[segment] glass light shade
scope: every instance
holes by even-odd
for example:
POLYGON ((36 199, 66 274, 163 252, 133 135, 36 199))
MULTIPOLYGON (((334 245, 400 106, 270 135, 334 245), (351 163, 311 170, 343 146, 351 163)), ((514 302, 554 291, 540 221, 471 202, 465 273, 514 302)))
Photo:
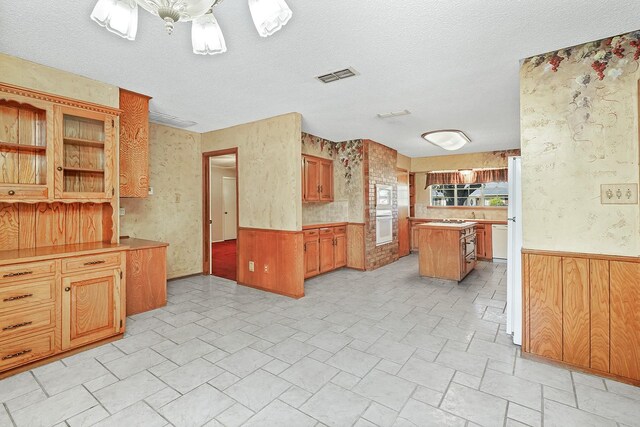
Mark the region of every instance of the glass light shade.
POLYGON ((217 2, 214 0, 135 0, 141 7, 155 15, 164 19, 165 16, 170 16, 176 22, 181 22, 190 21, 202 16, 217 2))
POLYGON ((138 4, 133 0, 99 0, 92 12, 91 19, 111 32, 129 40, 135 40, 138 22, 138 4))
POLYGON ((227 51, 225 40, 220 27, 213 13, 208 13, 192 21, 192 45, 194 54, 211 55, 223 53, 227 51))
POLYGON ((273 34, 282 28, 292 18, 292 12, 284 0, 248 0, 250 10, 254 24, 260 36, 267 37, 273 34))
POLYGON ((431 143, 449 151, 454 151, 459 149, 468 143, 470 143, 470 139, 461 131, 457 130, 443 130, 441 131, 427 132, 422 135, 422 138, 431 143))

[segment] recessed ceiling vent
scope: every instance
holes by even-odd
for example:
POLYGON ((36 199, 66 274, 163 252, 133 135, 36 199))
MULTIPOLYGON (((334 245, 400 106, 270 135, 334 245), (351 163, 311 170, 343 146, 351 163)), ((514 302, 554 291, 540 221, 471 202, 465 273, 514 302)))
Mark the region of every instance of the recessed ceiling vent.
POLYGON ((166 125, 171 127, 182 128, 187 128, 196 125, 197 123, 193 121, 184 120, 177 117, 162 113, 151 111, 149 113, 149 121, 155 123, 166 125))
POLYGON ((348 78, 353 77, 359 74, 357 71, 352 68, 348 68, 341 70, 337 71, 327 74, 315 77, 319 80, 324 83, 329 83, 348 78))

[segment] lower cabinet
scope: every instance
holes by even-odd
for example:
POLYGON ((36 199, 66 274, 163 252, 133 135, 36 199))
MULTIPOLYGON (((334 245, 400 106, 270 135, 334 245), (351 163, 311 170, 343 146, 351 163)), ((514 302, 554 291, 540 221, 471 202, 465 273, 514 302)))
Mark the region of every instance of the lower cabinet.
POLYGON ((601 374, 608 375, 640 384, 640 293, 640 263, 636 261, 627 262, 615 259, 600 258, 596 255, 580 254, 559 255, 524 251, 523 256, 523 351, 601 374))
POLYGON ((62 249, 47 260, 13 259, 0 265, 0 377, 10 374, 12 370, 32 362, 116 336, 124 332, 125 308, 124 301, 126 258, 122 250, 100 253, 85 251, 81 253, 65 253, 62 249))
POLYGON ((305 230, 304 235, 304 264, 305 278, 313 277, 318 274, 330 271, 346 266, 347 262, 347 251, 346 226, 336 226, 305 230))
POLYGON ((318 230, 307 230, 304 234, 304 266, 305 278, 312 277, 320 273, 319 256, 319 247, 318 230))
POLYGON ((122 323, 120 313, 120 286, 123 272, 119 269, 74 275, 63 278, 62 311, 62 349, 65 350, 77 347, 115 335, 120 332, 122 323))

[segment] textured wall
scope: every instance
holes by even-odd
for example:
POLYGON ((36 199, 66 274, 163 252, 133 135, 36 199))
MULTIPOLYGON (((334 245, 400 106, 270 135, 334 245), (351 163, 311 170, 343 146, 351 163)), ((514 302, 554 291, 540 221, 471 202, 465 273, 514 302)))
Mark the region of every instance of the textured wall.
POLYGON ((364 222, 364 198, 363 165, 361 151, 362 144, 361 140, 337 143, 307 134, 302 133, 302 153, 333 160, 334 166, 334 201, 329 203, 302 203, 302 219, 303 225, 338 222, 355 222, 360 223, 364 222), (351 147, 351 151, 342 150, 346 146, 351 147))
POLYGON ((429 206, 429 191, 424 188, 426 180, 426 174, 421 172, 445 170, 453 170, 469 168, 490 168, 507 167, 507 157, 520 155, 520 150, 508 150, 502 151, 428 157, 411 159, 411 170, 415 172, 416 200, 415 218, 453 218, 472 219, 474 211, 477 218, 496 220, 507 220, 507 208, 481 208, 469 210, 434 207, 429 206))
POLYGON ((150 185, 154 190, 154 194, 144 199, 120 199, 121 207, 125 208, 126 214, 121 219, 121 235, 167 242, 169 243, 167 265, 168 277, 173 278, 202 272, 202 180, 201 145, 200 134, 151 123, 149 147, 150 153, 150 185))
POLYGON ((370 270, 378 268, 398 260, 398 219, 397 196, 397 175, 396 171, 397 155, 396 151, 373 141, 365 140, 364 161, 364 175, 368 196, 365 200, 365 253, 366 269, 370 270), (376 246, 376 184, 390 185, 393 189, 392 205, 393 223, 393 239, 391 243, 376 246))
POLYGON ((0 82, 9 84, 47 93, 108 106, 118 108, 119 104, 119 88, 114 86, 77 75, 0 53, 0 82))
MULTIPOLYGON (((633 53, 637 51, 626 41, 617 38, 587 44, 525 60, 521 68, 521 109, 524 248, 636 256, 640 253, 639 223, 640 215, 638 205, 601 205, 600 200, 600 184, 638 183, 638 82, 640 72, 633 53), (622 42, 623 51, 611 52, 622 42), (595 69, 602 73, 599 77, 595 69)), ((633 39, 638 40, 640 34, 636 33, 633 39)))
POLYGON ((239 223, 240 227, 282 230, 300 230, 302 226, 301 156, 300 138, 301 132, 301 115, 296 112, 275 117, 202 134, 202 150, 205 152, 238 147, 239 223))

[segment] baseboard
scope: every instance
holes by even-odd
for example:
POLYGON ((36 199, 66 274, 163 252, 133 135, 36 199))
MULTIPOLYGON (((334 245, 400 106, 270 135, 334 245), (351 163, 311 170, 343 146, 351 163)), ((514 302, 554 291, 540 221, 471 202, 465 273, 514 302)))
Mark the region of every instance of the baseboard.
POLYGON ((301 294, 291 294, 277 290, 275 290, 264 287, 237 282, 238 284, 239 285, 267 292, 273 293, 284 296, 292 298, 297 299, 303 298, 305 296, 304 292, 301 294))

